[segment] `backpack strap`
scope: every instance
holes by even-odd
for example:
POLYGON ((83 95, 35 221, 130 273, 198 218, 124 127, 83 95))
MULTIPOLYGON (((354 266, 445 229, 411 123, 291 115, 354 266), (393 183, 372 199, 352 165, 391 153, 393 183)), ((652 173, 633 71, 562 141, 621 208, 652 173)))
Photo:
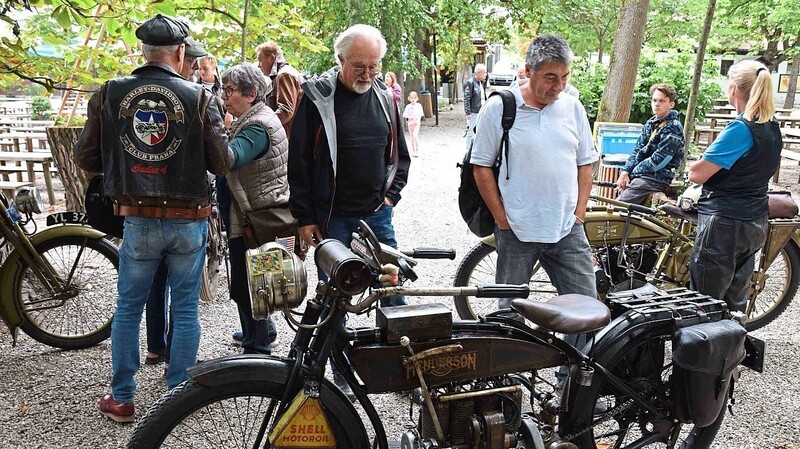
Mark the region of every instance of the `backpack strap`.
POLYGON ((509 130, 512 128, 515 121, 516 109, 516 100, 514 94, 509 90, 494 91, 489 97, 497 95, 500 96, 503 104, 503 111, 501 119, 501 125, 503 130, 503 134, 501 140, 501 147, 496 164, 497 168, 501 165, 503 158, 503 152, 505 152, 506 166, 506 180, 509 179, 508 157, 509 139, 509 130))

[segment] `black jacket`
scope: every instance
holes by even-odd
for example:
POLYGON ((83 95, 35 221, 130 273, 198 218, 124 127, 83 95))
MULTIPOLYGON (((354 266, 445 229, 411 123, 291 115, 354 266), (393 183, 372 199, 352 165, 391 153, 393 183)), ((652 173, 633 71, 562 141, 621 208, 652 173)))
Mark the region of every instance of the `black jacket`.
POLYGON ((483 96, 480 95, 481 89, 481 83, 473 76, 464 84, 464 100, 465 114, 468 115, 480 112, 483 103, 486 98, 485 89, 483 90, 484 94, 483 96))
MULTIPOLYGON (((290 210, 300 226, 317 224, 324 234, 333 207, 336 185, 332 154, 336 154, 336 148, 331 148, 331 142, 336 143, 334 107, 333 101, 338 71, 337 67, 317 77, 307 80, 303 85, 304 94, 300 102, 293 124, 289 147, 289 159, 288 176, 290 187, 290 210)), ((380 97, 388 117, 391 116, 389 145, 384 149, 386 165, 380 168, 385 170, 385 180, 382 191, 383 196, 390 199, 395 205, 401 200, 400 192, 407 182, 410 160, 398 110, 382 81, 377 81, 373 84, 372 93, 380 97)))

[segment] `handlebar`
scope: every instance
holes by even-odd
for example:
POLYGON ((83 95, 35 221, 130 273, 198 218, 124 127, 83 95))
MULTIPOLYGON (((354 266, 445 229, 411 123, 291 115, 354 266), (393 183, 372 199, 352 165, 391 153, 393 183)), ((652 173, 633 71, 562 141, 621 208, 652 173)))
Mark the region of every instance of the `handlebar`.
POLYGON ((374 303, 380 299, 399 295, 406 296, 423 296, 427 297, 442 296, 471 296, 485 298, 525 298, 529 296, 531 288, 527 285, 491 284, 484 285, 465 287, 425 288, 409 288, 401 286, 379 288, 373 289, 367 297, 355 304, 348 304, 342 305, 347 312, 358 314, 362 313, 371 307, 374 303))
POLYGON ((445 259, 454 260, 456 256, 455 250, 451 249, 443 249, 422 247, 424 248, 417 248, 410 250, 403 250, 401 253, 412 258, 425 259, 445 259))
POLYGON ((649 215, 657 215, 658 211, 652 208, 636 204, 629 203, 609 198, 596 195, 590 195, 590 198, 598 201, 606 203, 623 208, 627 210, 649 215))

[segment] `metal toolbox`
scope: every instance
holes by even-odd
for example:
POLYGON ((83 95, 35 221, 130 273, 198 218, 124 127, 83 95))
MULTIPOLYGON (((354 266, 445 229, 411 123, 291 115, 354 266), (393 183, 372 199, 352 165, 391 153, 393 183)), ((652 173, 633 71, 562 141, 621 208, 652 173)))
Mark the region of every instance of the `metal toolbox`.
POLYGON ((381 329, 382 338, 389 343, 398 343, 401 337, 406 336, 413 342, 424 341, 451 337, 452 331, 452 314, 450 309, 442 304, 435 303, 387 307, 378 309, 376 317, 376 326, 381 329))

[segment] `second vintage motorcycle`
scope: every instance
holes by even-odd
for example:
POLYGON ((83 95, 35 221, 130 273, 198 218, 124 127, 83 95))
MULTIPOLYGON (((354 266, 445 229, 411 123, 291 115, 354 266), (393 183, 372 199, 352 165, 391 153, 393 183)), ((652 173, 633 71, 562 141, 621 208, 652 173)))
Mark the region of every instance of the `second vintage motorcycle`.
MULTIPOLYGON (((636 288, 648 282, 665 287, 688 286, 690 278, 689 263, 694 244, 696 213, 687 212, 674 205, 663 205, 660 210, 592 195, 593 202, 586 213, 584 227, 594 255, 597 290, 601 297, 611 292, 636 288)), ((756 257, 756 264, 749 288, 749 301, 746 313, 748 317, 746 328, 751 331, 763 327, 779 316, 788 306, 797 292, 800 281, 800 220, 774 218, 769 220, 769 228, 766 242, 756 257)), ((483 239, 470 250, 458 267, 454 282, 455 287, 494 282, 496 267, 495 241, 493 235, 483 239)), ((496 308, 496 304, 466 296, 456 296, 455 305, 461 319, 473 319, 496 308)), ((537 264, 530 283, 533 297, 546 298, 556 293, 546 272, 537 264)))

